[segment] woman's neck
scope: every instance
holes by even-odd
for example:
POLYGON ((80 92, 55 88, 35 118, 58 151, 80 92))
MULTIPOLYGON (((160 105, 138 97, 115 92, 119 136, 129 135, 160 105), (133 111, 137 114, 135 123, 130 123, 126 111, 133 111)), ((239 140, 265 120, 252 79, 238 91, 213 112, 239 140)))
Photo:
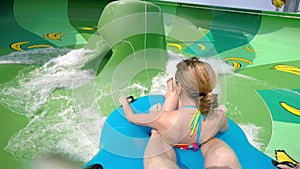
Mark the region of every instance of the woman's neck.
POLYGON ((186 107, 191 107, 192 106, 197 107, 197 106, 194 101, 187 100, 185 101, 179 101, 179 108, 186 107))

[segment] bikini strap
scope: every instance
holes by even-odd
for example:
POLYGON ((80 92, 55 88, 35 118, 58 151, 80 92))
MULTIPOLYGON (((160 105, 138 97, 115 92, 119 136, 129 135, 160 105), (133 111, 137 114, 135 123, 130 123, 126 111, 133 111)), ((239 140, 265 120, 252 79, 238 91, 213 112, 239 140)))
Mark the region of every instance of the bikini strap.
POLYGON ((193 105, 184 105, 186 106, 182 106, 182 108, 197 108, 197 106, 193 105))
POLYGON ((195 114, 194 114, 189 124, 191 132, 190 131, 190 135, 191 137, 194 133, 196 128, 199 121, 199 118, 201 122, 201 118, 200 118, 202 114, 200 110, 198 108, 195 114))
MULTIPOLYGON (((198 125, 198 130, 197 137, 197 141, 198 145, 201 145, 200 140, 201 128, 202 124, 202 120, 199 120, 198 125)), ((202 114, 201 115, 202 117, 202 114)), ((204 117, 203 116, 203 118, 204 118, 204 117)))

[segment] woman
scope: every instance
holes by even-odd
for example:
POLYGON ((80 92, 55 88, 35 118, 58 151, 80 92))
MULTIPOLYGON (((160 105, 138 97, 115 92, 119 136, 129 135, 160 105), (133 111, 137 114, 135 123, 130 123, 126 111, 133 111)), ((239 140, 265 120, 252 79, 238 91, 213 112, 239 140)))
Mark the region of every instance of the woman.
MULTIPOLYGON (((207 63, 199 61, 197 57, 192 57, 194 58, 187 59, 177 64, 177 70, 175 76, 175 82, 171 77, 167 82, 168 91, 165 95, 165 102, 163 106, 159 105, 154 105, 151 109, 149 114, 134 114, 125 96, 120 98, 120 102, 124 109, 125 115, 129 122, 150 127, 154 129, 146 149, 144 161, 145 168, 152 168, 149 166, 156 157, 164 156, 176 164, 176 156, 173 147, 184 149, 198 150, 201 146, 211 140, 217 133, 226 131, 228 126, 227 119, 224 114, 226 108, 222 107, 219 107, 217 101, 217 94, 211 93, 217 83, 217 78, 211 66, 207 63)), ((205 160, 205 166, 210 166, 212 165, 207 165, 205 160)))

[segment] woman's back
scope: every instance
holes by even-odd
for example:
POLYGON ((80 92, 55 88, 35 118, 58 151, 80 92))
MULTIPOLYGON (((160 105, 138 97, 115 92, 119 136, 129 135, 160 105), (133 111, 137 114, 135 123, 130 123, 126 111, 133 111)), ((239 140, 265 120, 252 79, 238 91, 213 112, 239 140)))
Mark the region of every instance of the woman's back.
POLYGON ((202 115, 197 120, 197 125, 193 134, 190 126, 191 121, 195 116, 197 109, 193 107, 185 107, 174 111, 164 112, 163 119, 162 127, 157 129, 160 134, 169 142, 175 144, 179 143, 180 144, 190 144, 195 143, 200 144, 207 141, 212 138, 220 131, 226 130, 227 126, 227 121, 225 116, 223 112, 219 111, 211 114, 204 119, 202 115))
POLYGON ((166 112, 164 112, 165 116, 164 119, 168 119, 163 123, 163 127, 157 129, 159 133, 171 143, 182 143, 186 144, 195 143, 197 140, 197 134, 191 135, 190 137, 190 128, 189 124, 191 119, 192 119, 194 114, 195 114, 196 110, 195 108, 182 108, 184 109, 179 109, 174 111, 166 112))

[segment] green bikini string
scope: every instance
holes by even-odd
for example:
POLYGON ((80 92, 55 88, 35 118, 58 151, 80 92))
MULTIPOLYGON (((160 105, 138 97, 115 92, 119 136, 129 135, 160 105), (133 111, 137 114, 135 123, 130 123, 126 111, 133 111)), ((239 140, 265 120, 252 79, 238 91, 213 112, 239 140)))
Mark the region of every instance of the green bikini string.
POLYGON ((201 115, 201 111, 197 109, 196 113, 194 114, 189 124, 191 132, 190 131, 190 135, 191 137, 194 133, 198 123, 199 119, 201 115))
MULTIPOLYGON (((191 132, 190 131, 190 136, 191 136, 193 135, 195 131, 200 117, 202 113, 201 112, 198 108, 196 112, 195 114, 194 114, 189 124, 191 132)), ((181 106, 184 108, 197 108, 196 106, 181 106)), ((206 120, 206 116, 203 115, 203 119, 204 121, 206 120)))

